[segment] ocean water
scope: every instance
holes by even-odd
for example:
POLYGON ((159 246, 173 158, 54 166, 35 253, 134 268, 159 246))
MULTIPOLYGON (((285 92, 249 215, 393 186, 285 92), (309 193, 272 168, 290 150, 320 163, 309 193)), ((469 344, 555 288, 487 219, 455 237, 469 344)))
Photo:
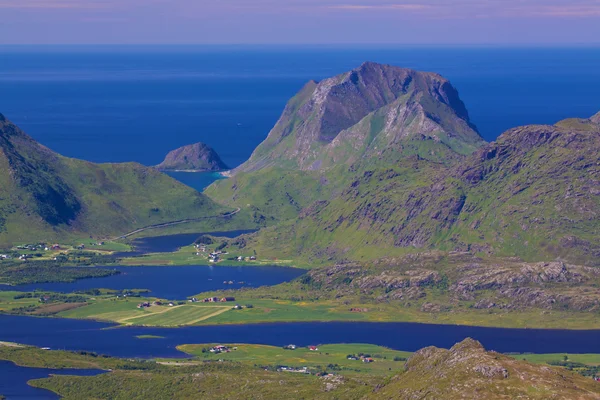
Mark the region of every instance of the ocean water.
MULTIPOLYGON (((186 144, 202 141, 214 147, 228 165, 234 167, 246 160, 277 120, 287 101, 310 79, 321 79, 346 71, 368 60, 440 73, 450 79, 457 88, 481 134, 488 140, 493 140, 506 129, 519 125, 533 123, 553 123, 565 117, 587 117, 600 110, 600 48, 406 47, 195 47, 191 46, 95 47, 28 47, 2 46, 0 50, 0 111, 43 144, 65 155, 97 162, 135 161, 148 165, 158 164, 168 151, 186 144)), ((214 176, 179 174, 177 178, 200 189, 212 181, 214 176)))

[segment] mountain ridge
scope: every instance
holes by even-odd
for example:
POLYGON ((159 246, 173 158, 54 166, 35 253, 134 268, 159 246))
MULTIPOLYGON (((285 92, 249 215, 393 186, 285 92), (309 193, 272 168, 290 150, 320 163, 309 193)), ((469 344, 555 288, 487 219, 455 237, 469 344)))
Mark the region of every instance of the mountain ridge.
POLYGON ((306 170, 320 170, 344 160, 349 153, 354 156, 351 161, 358 160, 355 154, 360 148, 364 158, 372 157, 378 150, 369 147, 373 142, 379 147, 391 147, 402 153, 401 143, 408 138, 425 136, 461 154, 468 154, 485 143, 468 117, 468 112, 457 91, 448 80, 437 74, 368 62, 357 68, 320 82, 310 81, 288 103, 282 115, 263 143, 259 145, 247 162, 235 169, 233 173, 256 171, 271 165, 306 170), (369 125, 367 134, 360 124, 369 125), (350 152, 342 147, 349 145, 354 148, 350 152))
POLYGON ((590 119, 561 121, 554 125, 532 125, 511 129, 460 162, 449 166, 434 164, 417 156, 395 164, 386 164, 357 171, 353 180, 336 195, 305 207, 298 217, 264 230, 247 242, 250 247, 255 246, 257 252, 284 258, 302 257, 313 262, 376 259, 382 254, 393 255, 434 250, 482 253, 503 256, 518 256, 530 261, 545 261, 558 258, 585 265, 596 265, 600 256, 598 218, 600 214, 600 125, 590 119))
POLYGON ((85 234, 92 234, 101 236, 116 235, 134 228, 191 217, 201 217, 207 214, 218 214, 225 209, 216 204, 202 194, 155 170, 137 163, 107 164, 98 164, 61 156, 34 140, 2 115, 0 119, 0 217, 0 244, 10 244, 16 241, 53 240, 85 234))

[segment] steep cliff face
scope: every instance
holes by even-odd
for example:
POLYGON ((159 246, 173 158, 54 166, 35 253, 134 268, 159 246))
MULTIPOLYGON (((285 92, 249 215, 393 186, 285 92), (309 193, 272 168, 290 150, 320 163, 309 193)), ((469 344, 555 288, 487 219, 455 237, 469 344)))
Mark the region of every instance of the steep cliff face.
POLYGON ((135 163, 113 164, 96 164, 64 157, 39 144, 0 114, 0 245, 10 244, 16 241, 51 240, 82 234, 107 235, 120 234, 135 228, 168 221, 218 214, 222 208, 198 192, 153 169, 135 163))
POLYGON ((163 162, 155 167, 160 170, 197 171, 219 171, 228 169, 227 165, 222 161, 217 153, 209 146, 203 143, 195 143, 195 144, 184 146, 169 152, 163 162))
POLYGON ((249 172, 272 166, 305 170, 322 170, 341 163, 350 163, 382 157, 392 162, 407 154, 420 153, 427 158, 445 161, 450 153, 469 154, 485 143, 469 119, 468 113, 455 88, 440 75, 368 62, 353 70, 318 83, 311 81, 289 102, 282 116, 267 138, 255 151, 249 161, 237 168, 235 172, 249 172))

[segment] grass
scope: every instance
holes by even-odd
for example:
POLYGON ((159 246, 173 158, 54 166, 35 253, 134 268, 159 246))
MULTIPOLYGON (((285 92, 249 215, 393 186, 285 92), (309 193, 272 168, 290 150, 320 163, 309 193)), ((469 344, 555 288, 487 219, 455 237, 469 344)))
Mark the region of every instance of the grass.
MULTIPOLYGON (((88 299, 88 304, 77 308, 59 312, 58 317, 101 320, 127 325, 165 326, 239 324, 275 323, 280 322, 406 322, 510 328, 570 329, 600 329, 600 322, 594 314, 582 312, 530 310, 526 311, 478 310, 460 307, 452 312, 429 313, 421 311, 418 307, 406 307, 385 303, 366 303, 357 298, 351 302, 347 299, 342 300, 296 301, 245 297, 243 293, 236 293, 236 303, 244 306, 250 304, 254 307, 240 310, 232 310, 233 303, 217 307, 211 303, 187 303, 173 307, 163 306, 154 306, 139 310, 136 305, 144 301, 153 302, 154 298, 137 298, 117 299, 113 296, 98 296, 88 299), (365 308, 368 312, 351 312, 350 308, 365 308)), ((39 303, 34 299, 11 300, 10 292, 0 292, 0 311, 7 311, 11 309, 39 303)))
POLYGON ((214 354, 206 351, 216 344, 195 344, 178 346, 178 350, 193 355, 200 360, 223 360, 240 362, 252 365, 269 366, 307 367, 313 369, 327 369, 331 364, 336 373, 347 374, 353 374, 364 373, 380 375, 386 375, 403 370, 405 359, 409 357, 411 353, 393 350, 379 346, 367 344, 331 344, 318 346, 318 351, 311 351, 307 348, 297 348, 293 350, 287 350, 279 347, 249 344, 227 344, 228 347, 237 349, 227 353, 214 354), (365 363, 360 360, 348 360, 347 355, 357 355, 362 354, 370 355, 374 359, 374 363, 365 363))
POLYGON ((142 302, 151 302, 155 299, 138 298, 132 299, 118 299, 112 298, 101 298, 97 299, 87 306, 59 313, 58 316, 68 318, 94 319, 115 322, 124 325, 135 325, 171 327, 196 324, 214 317, 231 310, 232 304, 219 306, 200 303, 187 303, 171 307, 167 305, 156 306, 140 309, 136 306, 142 302))
POLYGON ((15 309, 23 307, 27 307, 33 305, 39 305, 39 301, 38 298, 30 298, 14 299, 15 296, 22 294, 21 292, 11 291, 0 291, 0 312, 9 312, 15 309))
POLYGON ((577 354, 557 353, 555 354, 526 354, 510 355, 513 357, 520 360, 525 360, 534 363, 543 364, 566 361, 570 362, 579 363, 591 366, 600 366, 600 354, 577 354))
POLYGON ((160 307, 162 310, 151 315, 125 319, 118 322, 128 324, 158 326, 173 326, 192 325, 230 310, 231 306, 215 307, 208 307, 187 305, 172 307, 160 307))
MULTIPOLYGON (((175 252, 167 253, 155 253, 146 255, 139 257, 120 258, 120 264, 128 266, 168 266, 209 265, 208 254, 197 255, 198 250, 192 245, 182 247, 175 252)), ((293 260, 259 259, 255 261, 242 261, 223 259, 217 263, 217 265, 230 266, 262 266, 266 265, 273 266, 293 266, 293 260)), ((245 253, 240 251, 229 254, 224 257, 229 258, 237 258, 238 256, 247 257, 253 254, 245 253)))
POLYGON ((136 335, 138 336, 134 336, 138 339, 162 339, 166 338, 164 336, 152 335, 136 335))

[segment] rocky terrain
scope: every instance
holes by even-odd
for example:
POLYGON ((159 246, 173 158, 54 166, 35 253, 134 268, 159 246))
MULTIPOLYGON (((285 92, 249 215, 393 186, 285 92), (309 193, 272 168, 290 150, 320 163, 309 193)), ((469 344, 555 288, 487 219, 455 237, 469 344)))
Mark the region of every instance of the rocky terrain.
POLYGON ((141 227, 158 223, 217 214, 224 210, 205 196, 152 168, 148 168, 136 163, 110 164, 98 164, 64 157, 39 144, 0 114, 0 245, 9 245, 15 242, 46 241, 91 234, 96 235, 116 235, 141 227))
POLYGON ((456 153, 468 155, 484 143, 474 125, 470 122, 468 112, 457 91, 446 79, 436 74, 368 62, 351 71, 319 82, 311 81, 289 102, 282 116, 266 139, 255 151, 248 161, 233 172, 254 171, 272 166, 305 170, 321 170, 343 163, 347 165, 375 157, 393 162, 407 154, 418 154, 427 158, 446 161, 456 153))
POLYGON ((329 294, 339 299, 359 295, 364 300, 408 306, 417 306, 426 311, 438 312, 451 307, 461 307, 467 309, 489 309, 509 311, 521 311, 530 309, 551 310, 569 310, 596 313, 600 311, 600 272, 597 268, 580 266, 557 262, 526 263, 515 259, 482 258, 465 255, 422 254, 417 256, 408 256, 398 259, 380 261, 376 264, 366 265, 355 264, 334 266, 310 271, 300 290, 314 290, 322 296, 329 294))
POLYGON ((262 253, 270 251, 262 245, 292 234, 295 240, 276 245, 274 253, 281 257, 304 257, 310 260, 348 260, 375 259, 387 255, 436 250, 466 252, 500 256, 518 256, 528 261, 563 259, 579 265, 597 265, 600 259, 598 220, 600 211, 600 126, 594 119, 575 119, 562 121, 552 126, 528 126, 512 129, 500 136, 497 141, 486 145, 458 163, 447 166, 415 156, 396 163, 354 171, 354 178, 337 193, 304 207, 295 220, 266 230, 248 243, 262 253))
POLYGON ((391 399, 543 399, 600 399, 600 385, 591 379, 579 376, 560 368, 536 365, 514 359, 498 353, 486 351, 480 343, 471 339, 467 339, 448 350, 430 347, 419 350, 406 362, 406 372, 395 377, 382 387, 377 389, 372 398, 391 399))
POLYGON ((156 166, 157 169, 165 171, 188 171, 192 172, 215 171, 219 171, 228 169, 227 165, 222 161, 217 153, 209 146, 203 143, 196 143, 190 145, 184 146, 169 152, 162 163, 156 166))
POLYGON ((569 119, 553 125, 536 125, 514 128, 504 133, 493 143, 485 144, 469 120, 467 109, 449 82, 438 75, 371 63, 366 63, 356 69, 318 83, 312 81, 291 101, 270 134, 245 164, 235 170, 232 178, 215 183, 205 192, 213 199, 228 206, 251 207, 256 218, 271 226, 247 242, 260 253, 283 258, 301 258, 310 263, 335 261, 376 259, 382 256, 436 250, 466 252, 500 256, 518 256, 528 261, 563 259, 575 264, 596 265, 600 259, 597 221, 600 209, 600 113, 589 119, 569 119))

